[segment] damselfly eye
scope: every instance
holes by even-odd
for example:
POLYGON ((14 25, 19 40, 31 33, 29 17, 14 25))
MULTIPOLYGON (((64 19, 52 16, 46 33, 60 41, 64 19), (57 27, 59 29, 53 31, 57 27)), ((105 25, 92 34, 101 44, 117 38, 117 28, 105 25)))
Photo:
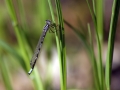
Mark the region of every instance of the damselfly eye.
POLYGON ((46 20, 46 24, 51 25, 51 21, 50 20, 46 20))

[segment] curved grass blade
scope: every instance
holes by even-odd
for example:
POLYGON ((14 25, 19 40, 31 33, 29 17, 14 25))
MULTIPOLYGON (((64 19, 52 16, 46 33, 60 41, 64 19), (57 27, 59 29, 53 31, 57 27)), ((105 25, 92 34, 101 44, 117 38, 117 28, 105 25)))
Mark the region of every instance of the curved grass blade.
POLYGON ((13 90, 11 83, 11 79, 10 75, 11 77, 10 73, 9 68, 7 64, 8 64, 4 55, 1 54, 0 57, 0 67, 2 78, 3 81, 5 86, 6 90, 13 90))
POLYGON ((4 50, 9 53, 19 61, 22 67, 26 72, 27 70, 27 68, 25 64, 23 59, 19 54, 14 48, 10 47, 10 45, 9 45, 3 41, 1 39, 0 41, 0 47, 4 50))

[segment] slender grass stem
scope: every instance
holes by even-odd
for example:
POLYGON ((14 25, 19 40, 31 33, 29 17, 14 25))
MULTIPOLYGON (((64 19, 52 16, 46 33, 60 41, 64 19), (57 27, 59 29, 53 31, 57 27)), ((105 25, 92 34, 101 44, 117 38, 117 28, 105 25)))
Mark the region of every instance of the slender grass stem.
POLYGON ((95 0, 92 0, 93 5, 93 9, 95 16, 96 14, 96 9, 95 6, 96 8, 95 4, 95 0))
MULTIPOLYGON (((102 44, 103 40, 103 0, 99 0, 101 1, 97 1, 96 4, 96 15, 97 25, 97 29, 100 41, 101 44, 102 44)), ((102 45, 101 45, 101 46, 102 46, 102 45)))
POLYGON ((92 63, 93 69, 94 82, 96 90, 100 90, 99 84, 99 80, 97 70, 98 70, 97 65, 97 64, 94 51, 92 38, 91 34, 90 25, 88 23, 88 29, 90 40, 90 55, 92 63))
POLYGON ((101 1, 97 1, 96 4, 96 24, 97 22, 96 27, 96 35, 98 50, 98 73, 100 82, 101 90, 104 90, 104 80, 103 82, 104 78, 104 74, 102 62, 102 52, 103 38, 103 0, 99 0, 101 1))
MULTIPOLYGON (((61 81, 61 90, 66 90, 66 71, 67 73, 66 68, 66 53, 65 44, 65 40, 64 33, 65 35, 64 30, 63 21, 61 8, 60 1, 61 0, 55 0, 56 4, 56 6, 58 21, 59 29, 59 33, 57 33, 55 34, 57 46, 59 56, 60 64, 60 75, 61 79, 60 77, 61 81)), ((52 17, 52 20, 55 22, 53 11, 52 6, 49 0, 48 1, 49 4, 52 17)))
POLYGON ((55 24, 55 22, 54 14, 51 2, 51 0, 48 0, 48 2, 50 9, 52 20, 55 24))
POLYGON ((99 87, 100 89, 98 76, 97 69, 98 71, 97 66, 95 55, 94 52, 92 39, 90 30, 90 26, 88 24, 88 28, 90 39, 90 46, 87 41, 87 40, 84 35, 80 32, 79 31, 81 30, 78 30, 70 24, 65 20, 64 19, 64 23, 69 26, 78 37, 82 42, 82 43, 88 54, 92 63, 93 69, 94 81, 95 79, 94 83, 95 81, 95 86, 96 90, 100 90, 99 87))
POLYGON ((33 80, 35 88, 35 90, 45 90, 43 86, 43 84, 39 74, 37 68, 35 66, 34 70, 33 74, 34 73, 33 75, 34 79, 33 80))
POLYGON ((22 0, 17 0, 18 7, 20 12, 19 15, 20 13, 20 18, 22 26, 24 30, 27 30, 28 27, 27 27, 25 14, 23 2, 22 0))
MULTIPOLYGON (((64 34, 63 21, 61 9, 60 2, 59 0, 56 0, 57 15, 58 17, 59 31, 60 29, 59 33, 55 33, 56 40, 58 52, 60 63, 60 72, 61 76, 60 74, 61 84, 61 90, 66 90, 66 56, 65 45, 64 34)), ((52 8, 52 4, 51 4, 50 0, 48 0, 49 5, 50 9, 53 22, 55 22, 54 13, 52 8)))
POLYGON ((20 47, 20 49, 22 53, 22 55, 24 59, 25 65, 26 63, 27 70, 29 70, 29 65, 27 60, 28 60, 27 56, 27 52, 24 50, 26 50, 24 46, 25 43, 27 42, 24 42, 24 37, 22 37, 21 32, 21 30, 18 24, 18 22, 15 10, 14 11, 14 6, 11 0, 6 0, 6 6, 8 7, 8 11, 10 15, 14 29, 18 42, 18 43, 20 47), (24 43, 24 44, 23 44, 23 43, 24 43))
POLYGON ((7 62, 5 56, 4 55, 0 55, 0 66, 2 78, 5 85, 6 90, 13 90, 11 83, 11 78, 10 75, 11 77, 9 69, 7 64, 9 63, 7 62))
MULTIPOLYGON (((101 53, 101 46, 102 44, 101 43, 102 41, 101 41, 102 39, 100 40, 100 35, 99 35, 100 30, 103 30, 103 27, 101 27, 103 23, 102 23, 102 20, 98 19, 98 18, 104 19, 102 18, 102 15, 99 16, 98 14, 97 11, 95 11, 95 13, 92 10, 89 3, 88 0, 86 0, 87 1, 88 7, 90 11, 94 24, 95 27, 95 34, 96 34, 97 46, 98 47, 98 62, 97 62, 98 71, 97 72, 98 74, 97 74, 99 77, 98 83, 99 83, 99 90, 103 90, 103 67, 102 67, 102 53, 101 53), (95 13, 97 13, 97 15, 95 13), (98 23, 100 23, 98 24, 98 23), (98 15, 98 16, 97 16, 98 15), (100 25, 99 25, 100 24, 100 25)), ((93 4, 94 6, 93 7, 94 7, 94 10, 97 10, 95 9, 95 5, 93 4)), ((101 4, 102 4, 100 3, 99 7, 97 9, 99 9, 101 4)), ((102 10, 100 9, 101 11, 100 12, 102 12, 102 10)), ((94 0, 93 3, 94 3, 94 0)))
POLYGON ((112 12, 110 26, 110 31, 108 41, 108 49, 107 53, 106 66, 106 71, 105 75, 106 79, 105 77, 106 83, 107 90, 110 90, 111 77, 112 63, 113 59, 112 61, 113 57, 114 43, 115 38, 116 28, 118 19, 120 4, 120 0, 115 0, 113 1, 112 12))
MULTIPOLYGON (((91 16, 95 26, 95 29, 97 24, 96 21, 96 13, 95 12, 97 11, 93 12, 91 8, 88 0, 86 0, 88 7, 90 11, 91 16)), ((93 4, 94 5, 93 7, 95 11, 95 7, 94 3, 95 4, 93 0, 93 4)))
MULTIPOLYGON (((6 0, 6 5, 8 9, 9 14, 13 23, 14 31, 16 35, 18 42, 19 48, 20 46, 21 53, 20 53, 23 59, 26 66, 27 71, 26 71, 27 73, 30 67, 29 62, 29 58, 28 53, 26 49, 26 47, 30 47, 28 45, 28 43, 22 31, 22 30, 18 24, 17 16, 15 10, 15 8, 13 4, 12 0, 6 0)), ((34 84, 36 85, 36 90, 43 90, 43 85, 40 83, 35 83, 36 82, 42 82, 38 80, 40 80, 40 78, 38 76, 38 72, 33 74, 35 75, 35 79, 34 81, 35 81, 34 84)))
POLYGON ((27 71, 27 69, 24 61, 21 55, 12 47, 9 47, 11 46, 7 43, 1 40, 0 41, 0 47, 4 50, 12 55, 17 59, 18 59, 18 60, 22 66, 23 69, 27 71))
POLYGON ((102 6, 103 8, 102 4, 103 6, 103 1, 101 0, 102 1, 97 1, 95 4, 97 5, 94 5, 94 0, 93 3, 94 6, 93 7, 94 12, 92 12, 92 10, 88 1, 89 0, 86 0, 91 14, 94 24, 96 32, 94 33, 96 33, 96 37, 98 50, 98 64, 97 62, 98 66, 97 64, 98 68, 98 73, 100 85, 100 89, 102 89, 103 90, 104 86, 104 81, 103 83, 104 77, 102 76, 104 76, 102 64, 102 50, 101 47, 102 49, 103 37, 103 10, 102 6))
MULTIPOLYGON (((57 32, 55 32, 55 35, 57 47, 59 58, 59 60, 61 60, 60 49, 61 51, 60 45, 59 36, 57 32)), ((50 9, 52 19, 53 23, 55 23, 55 19, 53 10, 51 2, 51 0, 48 0, 48 2, 50 9)), ((56 26, 55 29, 57 30, 56 26)))

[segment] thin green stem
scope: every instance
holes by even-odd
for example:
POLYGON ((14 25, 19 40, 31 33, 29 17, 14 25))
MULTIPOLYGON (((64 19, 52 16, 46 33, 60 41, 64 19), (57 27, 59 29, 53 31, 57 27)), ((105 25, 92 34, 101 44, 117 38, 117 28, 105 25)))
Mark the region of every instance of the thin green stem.
POLYGON ((112 63, 113 59, 112 61, 113 57, 114 43, 116 30, 118 18, 120 5, 120 0, 115 0, 113 1, 112 12, 110 26, 110 31, 108 41, 108 49, 107 53, 106 66, 106 74, 105 75, 106 79, 105 77, 106 83, 107 90, 110 90, 111 77, 112 63))
MULTIPOLYGON (((61 86, 61 90, 66 90, 66 55, 65 46, 64 31, 63 21, 61 9, 60 2, 59 0, 56 0, 56 6, 58 19, 59 29, 60 30, 59 33, 55 33, 56 40, 58 53, 59 57, 60 65, 60 72, 61 86)), ((48 0, 49 5, 50 9, 53 22, 55 22, 54 13, 52 8, 52 4, 51 4, 50 0, 48 0)))
POLYGON ((35 77, 33 80, 35 88, 35 90, 45 90, 43 86, 43 84, 39 74, 37 68, 35 66, 34 70, 33 74, 34 73, 32 77, 35 77))
POLYGON ((20 47, 20 49, 22 53, 22 55, 24 59, 24 62, 25 62, 28 71, 30 66, 29 65, 27 60, 29 59, 27 58, 27 52, 25 51, 26 50, 24 45, 26 42, 24 42, 24 37, 22 37, 22 35, 21 35, 21 30, 18 24, 17 16, 16 16, 16 13, 14 9, 15 8, 12 1, 11 0, 6 0, 6 4, 8 8, 8 12, 9 12, 11 19, 13 23, 12 22, 14 29, 18 41, 18 43, 20 47), (25 43, 23 44, 23 43, 25 43))
MULTIPOLYGON (((57 32, 55 32, 55 35, 57 47, 59 58, 59 60, 61 60, 60 49, 60 44, 59 37, 57 32)), ((51 14, 53 23, 55 23, 55 19, 53 10, 52 5, 50 0, 48 0, 48 2, 50 9, 51 14)), ((57 30, 56 26, 55 29, 57 30)))
MULTIPOLYGON (((96 20, 96 13, 92 11, 92 10, 88 1, 89 0, 86 0, 88 7, 90 11, 91 16, 94 23, 96 29, 96 23, 97 25, 96 20)), ((93 6, 94 8, 95 11, 95 5, 93 6)), ((94 4, 94 1, 93 2, 94 4)))
POLYGON ((51 2, 51 0, 48 0, 48 2, 50 9, 52 20, 55 24, 55 22, 54 14, 51 2))
POLYGON ((88 25, 88 29, 90 40, 90 55, 92 63, 93 69, 93 75, 95 80, 94 81, 95 86, 96 90, 100 90, 99 84, 99 80, 97 70, 98 70, 97 65, 97 64, 94 51, 92 37, 90 27, 89 23, 88 25))
MULTIPOLYGON (((95 11, 95 13, 93 12, 88 1, 89 0, 86 0, 88 5, 88 7, 90 11, 94 24, 95 28, 96 37, 98 50, 98 59, 97 66, 98 68, 97 73, 99 74, 97 74, 99 77, 98 84, 99 82, 99 90, 103 90, 103 81, 104 77, 103 79, 103 73, 102 60, 102 50, 101 52, 102 39, 100 39, 100 37, 99 33, 102 29, 103 32, 103 28, 102 24, 103 24, 102 20, 99 19, 103 19, 101 14, 104 13, 102 11, 102 7, 101 10, 99 11, 103 13, 100 14, 100 17, 98 14, 99 10, 98 12, 95 11)), ((102 4, 100 2, 100 5, 96 8, 99 9, 100 9, 100 8, 102 4)), ((95 6, 93 7, 95 8, 95 6)), ((95 10, 97 9, 93 9, 95 10)))
POLYGON ((10 73, 8 65, 7 66, 8 62, 6 61, 6 57, 4 55, 0 55, 0 66, 2 78, 5 85, 6 90, 13 90, 11 83, 11 78, 10 75, 11 77, 10 73))
MULTIPOLYGON (((101 44, 102 44, 103 40, 103 0, 100 0, 96 2, 96 7, 97 11, 96 9, 96 15, 97 25, 97 29, 100 41, 101 44)), ((102 45, 101 45, 101 46, 102 46, 102 45)))
POLYGON ((62 12, 61 9, 60 0, 55 0, 56 4, 57 15, 58 17, 59 30, 59 34, 60 38, 59 36, 60 48, 60 54, 61 58, 60 63, 60 70, 61 68, 60 72, 61 71, 60 75, 61 73, 61 90, 66 90, 67 89, 66 86, 66 55, 65 42, 65 34, 63 22, 62 12))
MULTIPOLYGON (((59 59, 59 61, 63 60, 62 59, 61 54, 61 50, 60 46, 61 48, 60 43, 59 35, 56 31, 55 34, 55 35, 57 47, 59 59)), ((51 2, 51 0, 48 0, 48 2, 50 9, 51 14, 53 23, 55 23, 55 19, 53 10, 51 2)), ((60 80, 61 84, 61 90, 65 90, 63 88, 63 79, 61 70, 62 70, 60 67, 60 78, 61 82, 60 80)), ((61 62, 60 61, 60 66, 61 66, 61 62)), ((57 30, 56 26, 55 29, 57 30)))
POLYGON ((98 72, 100 83, 101 89, 104 90, 104 80, 103 82, 104 78, 104 74, 102 62, 102 51, 103 37, 103 0, 100 0, 96 2, 96 24, 97 22, 96 27, 96 35, 98 50, 98 72))
POLYGON ((95 16, 96 14, 96 9, 95 6, 96 8, 95 4, 95 0, 92 0, 93 5, 93 9, 95 16))
POLYGON ((104 90, 102 89, 104 89, 104 83, 103 79, 104 81, 104 76, 102 64, 102 50, 101 47, 102 49, 103 37, 103 5, 102 7, 103 3, 103 0, 97 1, 96 4, 95 2, 96 6, 95 8, 94 2, 93 0, 93 3, 94 7, 93 5, 94 12, 95 13, 93 13, 89 3, 88 0, 86 0, 91 14, 94 24, 96 32, 94 33, 96 33, 96 37, 98 50, 98 63, 97 64, 98 68, 98 72, 100 85, 100 89, 104 90))
MULTIPOLYGON (((18 43, 19 46, 21 51, 20 52, 22 53, 20 53, 25 63, 27 70, 26 72, 28 72, 29 68, 30 68, 29 59, 28 53, 26 49, 26 47, 30 47, 28 45, 28 43, 22 31, 22 30, 18 24, 17 15, 15 11, 15 8, 13 4, 12 0, 6 0, 6 5, 8 9, 9 14, 13 23, 14 31, 16 35, 18 43)), ((34 83, 36 86, 36 90, 43 90, 43 85, 40 83, 34 83)), ((38 72, 33 74, 35 75, 35 82, 40 82, 42 81, 38 81, 41 79, 38 77, 38 72)))

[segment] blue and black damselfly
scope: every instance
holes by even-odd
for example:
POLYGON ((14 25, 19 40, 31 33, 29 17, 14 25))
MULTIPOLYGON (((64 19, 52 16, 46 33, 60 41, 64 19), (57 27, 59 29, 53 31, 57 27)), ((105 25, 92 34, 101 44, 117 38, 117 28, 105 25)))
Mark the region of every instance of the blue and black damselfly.
MULTIPOLYGON (((39 55, 40 51, 41 48, 44 41, 44 39, 48 30, 52 27, 53 28, 57 27, 56 26, 56 24, 51 22, 50 20, 46 20, 46 24, 43 29, 43 32, 39 40, 36 48, 33 56, 30 62, 31 69, 30 70, 28 73, 30 75, 31 74, 33 70, 39 55)), ((51 32, 53 32, 52 29, 51 32)))

